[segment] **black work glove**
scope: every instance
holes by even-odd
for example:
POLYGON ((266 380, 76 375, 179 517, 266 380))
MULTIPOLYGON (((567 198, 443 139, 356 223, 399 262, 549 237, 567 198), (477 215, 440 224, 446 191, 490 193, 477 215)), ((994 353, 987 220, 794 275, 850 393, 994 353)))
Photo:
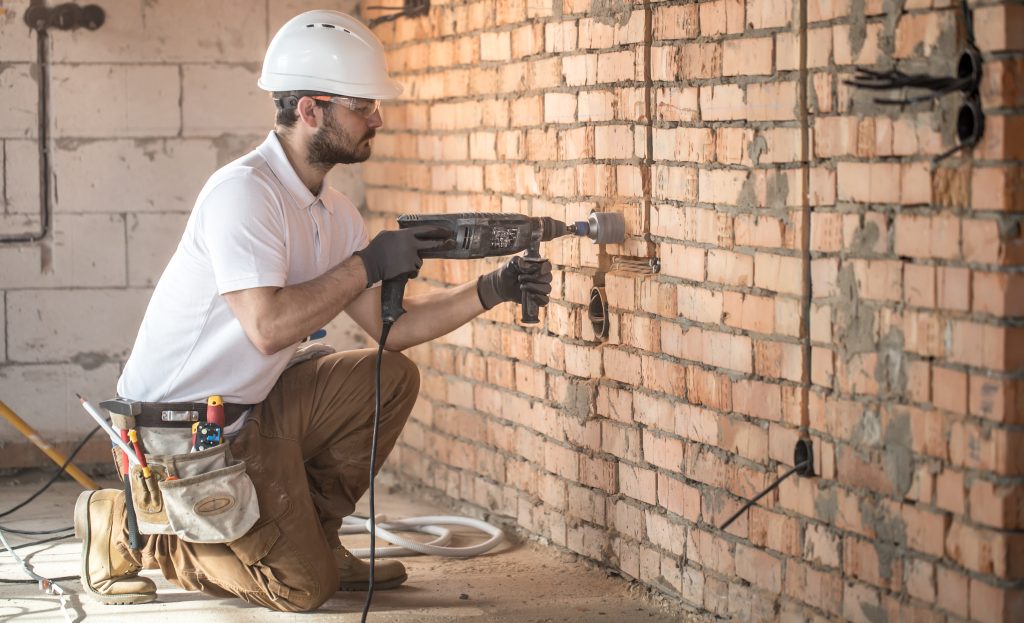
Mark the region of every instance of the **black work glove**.
POLYGON ((532 300, 539 306, 548 305, 552 279, 551 266, 549 260, 531 261, 526 260, 521 256, 515 256, 500 268, 479 278, 477 285, 477 293, 484 308, 489 310, 501 302, 510 301, 519 303, 523 292, 529 293, 532 300))
POLYGON ((446 245, 452 234, 447 229, 424 225, 404 229, 383 231, 377 234, 366 247, 353 254, 361 257, 367 274, 367 288, 375 283, 405 274, 415 275, 422 266, 422 259, 419 255, 420 251, 433 249, 446 245))

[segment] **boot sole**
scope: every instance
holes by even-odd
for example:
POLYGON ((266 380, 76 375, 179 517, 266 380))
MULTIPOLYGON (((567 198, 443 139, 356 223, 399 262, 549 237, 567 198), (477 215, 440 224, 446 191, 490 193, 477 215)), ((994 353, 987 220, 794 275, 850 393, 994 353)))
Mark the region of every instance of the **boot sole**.
MULTIPOLYGON (((408 578, 408 574, 404 574, 400 577, 385 581, 374 581, 374 590, 386 590, 396 588, 403 584, 408 578)), ((347 592, 364 592, 369 590, 369 582, 353 583, 343 583, 340 584, 339 590, 347 592)))
POLYGON ((105 595, 94 590, 89 584, 88 575, 89 562, 88 558, 90 549, 89 544, 91 537, 91 526, 88 513, 89 501, 94 492, 89 490, 81 493, 75 505, 74 517, 75 537, 83 541, 83 548, 81 558, 80 578, 83 588, 97 601, 105 605, 126 605, 147 603, 155 600, 157 596, 155 593, 131 593, 115 595, 105 595))

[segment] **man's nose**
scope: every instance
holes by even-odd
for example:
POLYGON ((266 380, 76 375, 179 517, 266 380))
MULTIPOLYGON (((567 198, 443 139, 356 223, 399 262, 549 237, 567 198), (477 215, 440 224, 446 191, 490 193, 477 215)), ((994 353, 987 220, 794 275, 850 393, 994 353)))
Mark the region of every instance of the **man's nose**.
POLYGON ((371 129, 375 129, 383 126, 383 121, 382 112, 379 107, 367 120, 368 125, 371 129))

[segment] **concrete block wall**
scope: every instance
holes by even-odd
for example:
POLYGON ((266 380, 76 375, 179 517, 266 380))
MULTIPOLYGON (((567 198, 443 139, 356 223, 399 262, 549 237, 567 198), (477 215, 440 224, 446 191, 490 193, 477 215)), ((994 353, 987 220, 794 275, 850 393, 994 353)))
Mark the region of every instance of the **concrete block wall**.
MULTIPOLYGON (((131 348, 151 291, 178 241, 195 198, 209 174, 261 142, 273 125, 274 105, 255 85, 267 43, 280 24, 311 7, 354 11, 354 1, 228 0, 211 3, 192 0, 122 0, 102 4, 107 20, 99 30, 49 31, 48 63, 51 230, 40 242, 0 242, 0 399, 54 443, 72 446, 92 425, 73 395, 78 391, 96 401, 113 395, 115 382, 131 348)), ((0 238, 20 237, 40 231, 39 80, 36 34, 23 22, 29 0, 11 0, 0 6, 0 238)), ((0 467, 44 464, 47 460, 5 423, 0 422, 0 467)), ((335 173, 331 181, 360 204, 364 198, 359 170, 335 173)), ((341 347, 361 342, 348 322, 338 321, 328 328, 329 338, 341 347)), ((85 460, 105 460, 108 445, 98 439, 85 460)))
MULTIPOLYGON (((379 25, 392 67, 409 91, 389 106, 365 178, 374 228, 391 227, 402 212, 506 211, 575 220, 595 209, 622 211, 630 234, 626 243, 598 248, 572 239, 543 247, 556 266, 553 300, 538 326, 521 326, 508 305, 413 353, 423 372, 422 397, 389 465, 405 478, 671 595, 697 612, 738 620, 1015 621, 1024 617, 1021 431, 1021 143, 1024 10, 1018 3, 974 2, 975 35, 985 62, 981 95, 987 126, 979 147, 936 163, 933 158, 955 145, 955 121, 962 94, 904 107, 885 106, 845 84, 857 67, 954 74, 965 31, 958 4, 944 1, 730 0, 643 2, 469 0, 432 3, 429 15, 379 25), (791 477, 723 532, 718 525, 793 465, 794 445, 803 436, 815 450, 814 478, 791 477), (603 286, 609 303, 610 335, 601 341, 587 318, 593 286, 603 286), (659 273, 642 270, 655 257, 659 273)), ((465 281, 500 262, 426 262, 416 287, 440 287, 465 281)))

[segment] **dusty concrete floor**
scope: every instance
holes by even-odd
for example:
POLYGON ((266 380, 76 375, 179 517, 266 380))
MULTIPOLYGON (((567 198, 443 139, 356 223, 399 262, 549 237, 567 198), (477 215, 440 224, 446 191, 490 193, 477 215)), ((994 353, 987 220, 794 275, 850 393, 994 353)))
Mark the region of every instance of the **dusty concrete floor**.
MULTIPOLYGON (((368 620, 383 623, 427 623, 484 621, 502 623, 580 622, 642 622, 661 623, 697 620, 634 585, 583 564, 537 543, 505 543, 481 557, 461 559, 418 556, 403 559, 411 578, 398 590, 376 591, 368 620)), ((59 583, 73 595, 70 600, 71 621, 124 621, 126 616, 151 621, 184 621, 198 616, 205 620, 237 622, 262 621, 358 621, 366 593, 339 593, 314 614, 278 614, 231 599, 219 599, 180 590, 164 580, 157 570, 145 572, 158 583, 159 601, 135 606, 104 606, 90 600, 76 580, 59 583)), ((81 488, 72 482, 60 482, 24 510, 0 520, 0 524, 17 528, 37 530, 71 525, 73 505, 81 488)), ((41 593, 34 584, 0 584, 0 621, 63 621, 56 598, 41 593)), ((77 574, 81 542, 70 540, 17 550, 42 575, 50 578, 77 574)), ((376 511, 394 518, 451 513, 448 509, 379 487, 376 511)), ((45 480, 45 474, 39 473, 4 479, 7 485, 0 485, 0 512, 9 508, 32 494, 45 480)), ((0 546, 0 578, 25 578, 11 556, 0 546)), ((455 546, 483 540, 484 535, 459 529, 455 546)), ((350 547, 367 546, 368 536, 343 536, 343 542, 350 547)), ((12 545, 25 542, 24 538, 7 534, 12 545)), ((365 515, 365 506, 356 511, 365 515)))

